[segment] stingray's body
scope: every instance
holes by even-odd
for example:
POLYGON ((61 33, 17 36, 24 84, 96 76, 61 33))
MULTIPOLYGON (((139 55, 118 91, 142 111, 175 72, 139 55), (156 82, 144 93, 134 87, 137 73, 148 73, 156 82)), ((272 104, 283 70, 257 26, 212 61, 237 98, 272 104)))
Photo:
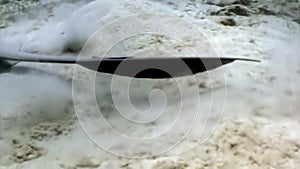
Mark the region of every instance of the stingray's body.
POLYGON ((256 60, 237 58, 221 58, 215 57, 211 58, 205 57, 206 58, 192 57, 158 57, 146 58, 124 57, 119 57, 82 59, 78 59, 74 57, 51 56, 45 55, 37 55, 26 53, 15 52, 7 51, 0 51, 0 72, 7 71, 14 65, 7 61, 28 62, 50 63, 73 64, 77 64, 87 68, 91 70, 95 71, 123 76, 138 78, 144 78, 157 79, 177 77, 186 76, 214 69, 221 66, 232 62, 236 60, 251 61, 258 61, 256 60))

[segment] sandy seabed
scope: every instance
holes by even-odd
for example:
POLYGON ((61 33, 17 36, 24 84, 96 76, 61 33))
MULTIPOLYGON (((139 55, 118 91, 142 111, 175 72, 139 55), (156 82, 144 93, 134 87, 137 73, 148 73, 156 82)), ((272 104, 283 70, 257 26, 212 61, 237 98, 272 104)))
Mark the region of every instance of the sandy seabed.
MULTIPOLYGON (((95 81, 97 102, 103 115, 99 117, 97 110, 89 96, 88 83, 94 74, 82 68, 77 68, 78 72, 74 73, 74 65, 20 63, 9 73, 0 74, 0 110, 1 114, 0 151, 0 169, 47 169, 112 169, 116 168, 175 169, 233 169, 237 168, 262 169, 300 169, 300 60, 299 56, 300 50, 299 1, 274 1, 258 2, 249 0, 163 1, 148 0, 142 1, 137 0, 111 1, 95 0, 52 1, 41 0, 23 5, 21 10, 14 1, 2 2, 1 11, 0 47, 26 52, 67 56, 76 56, 92 33, 116 19, 139 13, 154 12, 166 13, 178 17, 197 28, 207 38, 215 52, 221 57, 240 57, 261 60, 257 63, 238 61, 207 73, 198 74, 193 77, 177 78, 177 85, 174 80, 133 80, 130 89, 130 99, 135 107, 142 110, 149 108, 149 94, 154 88, 164 92, 168 102, 162 117, 153 122, 141 125, 130 123, 118 114, 112 97, 126 97, 126 85, 130 78, 116 77, 115 88, 111 92, 110 75, 98 73, 95 81), (147 142, 137 143, 127 142, 114 135, 111 127, 128 136, 140 138, 157 137, 157 139, 147 142), (72 100, 72 81, 75 86, 78 97, 72 100), (184 115, 180 117, 180 122, 174 126, 173 122, 177 120, 178 110, 184 115), (184 139, 169 151, 159 154, 178 142, 180 138, 184 139), (170 128, 174 129, 164 137, 159 135, 170 128), (185 90, 181 99, 178 84, 185 90), (99 122, 99 118, 105 119, 111 126, 99 122), (193 128, 186 137, 187 130, 193 123, 193 128), (202 107, 198 111, 195 107, 198 103, 202 107), (149 158, 127 158, 132 156, 149 158), (116 157, 111 152, 122 155, 116 157), (193 119, 196 112, 200 115, 193 119), (210 111, 209 117, 204 115, 210 111), (214 101, 211 107, 212 97, 214 101)), ((180 43, 171 38, 158 35, 143 35, 132 37, 111 49, 109 55, 143 56, 158 55, 162 51, 167 51, 173 54, 189 54, 189 48, 201 50, 206 43, 185 26, 178 24, 170 32, 180 30, 187 34, 180 43)), ((137 115, 128 112, 130 118, 137 120, 152 119, 157 110, 154 103, 154 108, 147 114, 137 115)), ((108 50, 97 44, 88 48, 103 54, 108 50)), ((103 29, 102 34, 114 35, 114 31, 103 29)), ((175 24, 166 20, 165 25, 175 24)), ((119 105, 127 107, 126 101, 119 105)), ((139 16, 147 21, 147 17, 139 16)))

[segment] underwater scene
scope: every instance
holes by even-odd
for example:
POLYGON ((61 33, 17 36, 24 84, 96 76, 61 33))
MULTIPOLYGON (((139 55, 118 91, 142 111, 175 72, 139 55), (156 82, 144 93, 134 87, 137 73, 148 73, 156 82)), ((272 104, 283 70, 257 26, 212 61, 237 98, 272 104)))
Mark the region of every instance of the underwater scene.
POLYGON ((294 0, 114 0, 0 0, 0 169, 300 169, 300 0, 294 0))

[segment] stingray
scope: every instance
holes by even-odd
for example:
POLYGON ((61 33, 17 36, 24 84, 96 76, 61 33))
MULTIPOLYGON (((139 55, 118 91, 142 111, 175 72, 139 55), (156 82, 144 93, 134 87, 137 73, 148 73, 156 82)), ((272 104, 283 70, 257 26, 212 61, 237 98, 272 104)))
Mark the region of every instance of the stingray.
POLYGON ((79 58, 68 56, 59 56, 41 55, 21 52, 17 52, 1 50, 0 53, 0 73, 9 72, 12 68, 14 66, 20 62, 54 63, 63 64, 76 64, 84 67, 90 70, 105 73, 135 78, 161 79, 188 76, 218 68, 222 66, 233 62, 237 60, 251 62, 259 62, 259 60, 248 59, 244 58, 240 58, 220 57, 190 57, 186 56, 182 57, 159 57, 159 56, 147 58, 131 57, 103 57, 79 58))

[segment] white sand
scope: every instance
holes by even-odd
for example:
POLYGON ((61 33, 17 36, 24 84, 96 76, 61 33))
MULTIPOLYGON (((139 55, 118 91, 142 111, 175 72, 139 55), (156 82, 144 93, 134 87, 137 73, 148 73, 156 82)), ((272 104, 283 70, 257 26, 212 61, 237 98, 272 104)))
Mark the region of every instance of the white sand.
MULTIPOLYGON (((218 54, 222 56, 236 56, 261 60, 261 63, 236 62, 210 72, 212 77, 211 82, 206 73, 196 75, 196 81, 191 77, 179 78, 178 83, 184 87, 184 98, 180 99, 178 88, 172 80, 136 80, 132 82, 131 93, 131 100, 136 108, 144 110, 150 107, 148 99, 149 92, 153 89, 159 89, 165 92, 168 103, 163 116, 154 122, 143 125, 129 123, 117 114, 111 96, 124 97, 125 85, 129 79, 121 77, 116 78, 117 85, 112 94, 110 90, 110 75, 98 74, 96 82, 97 98, 106 120, 117 130, 126 135, 139 138, 154 137, 171 127, 170 133, 164 137, 160 136, 156 140, 141 142, 127 142, 113 134, 112 130, 104 123, 99 123, 99 116, 86 88, 93 74, 83 69, 73 77, 81 91, 86 93, 79 96, 76 104, 80 119, 95 141, 111 151, 126 156, 156 156, 149 158, 134 159, 116 156, 102 149, 87 136, 77 119, 72 102, 71 85, 73 66, 67 65, 22 63, 19 65, 39 69, 25 74, 0 74, 0 102, 1 120, 0 145, 1 169, 30 168, 80 169, 95 168, 99 169, 110 168, 144 168, 148 169, 215 168, 229 169, 238 168, 300 168, 300 116, 299 112, 300 90, 300 62, 299 53, 300 25, 293 21, 295 14, 287 15, 291 6, 300 8, 297 2, 282 3, 285 1, 261 2, 247 7, 251 14, 247 16, 231 16, 236 22, 236 26, 224 26, 218 22, 229 16, 208 15, 208 11, 215 11, 223 7, 192 1, 123 1, 97 1, 90 3, 82 0, 75 3, 55 3, 48 10, 44 8, 32 11, 31 17, 21 18, 0 31, 0 45, 8 48, 30 52, 63 55, 75 55, 92 33, 100 27, 110 22, 114 19, 141 12, 162 12, 179 16, 199 29, 209 40, 218 54), (183 137, 194 118, 197 103, 202 105, 193 129, 185 139, 170 151, 160 155, 156 154, 168 149, 183 137), (277 13, 273 15, 258 14, 256 6, 263 6, 277 13), (185 115, 180 117, 180 124, 172 126, 180 107, 180 100, 183 106, 181 112, 185 115), (205 137, 213 132, 220 116, 224 117, 214 134, 206 141, 205 137), (212 96, 214 99, 211 112, 205 127, 206 114, 210 108, 212 96), (199 88, 200 103, 197 99, 199 94, 192 91, 199 88), (210 85, 214 86, 214 96, 211 92, 210 85), (224 103, 224 92, 226 91, 226 99, 224 103)), ((115 55, 121 54, 146 56, 157 49, 179 54, 188 54, 188 47, 203 49, 203 41, 184 39, 184 45, 164 37, 144 35, 126 40, 123 44, 115 47, 110 54, 115 55)), ((152 119, 160 109, 156 106, 147 114, 136 116, 130 112, 126 115, 136 120, 152 119)), ((103 54, 106 49, 97 44, 91 48, 103 54)), ((127 106, 125 101, 121 106, 127 106)), ((185 30, 184 26, 178 28, 185 30)))

